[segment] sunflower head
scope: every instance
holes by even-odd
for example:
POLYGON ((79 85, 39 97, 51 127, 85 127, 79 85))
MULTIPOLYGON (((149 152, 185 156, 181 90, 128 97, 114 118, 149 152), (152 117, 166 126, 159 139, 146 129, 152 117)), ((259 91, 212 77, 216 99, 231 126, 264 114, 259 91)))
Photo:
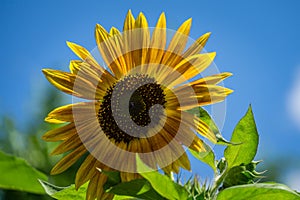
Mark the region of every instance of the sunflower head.
POLYGON ((191 114, 187 111, 193 108, 213 104, 224 100, 231 90, 217 84, 232 74, 228 73, 219 73, 205 77, 201 77, 200 73, 210 65, 215 57, 215 53, 201 53, 211 33, 204 34, 190 45, 186 45, 192 40, 188 37, 191 26, 191 19, 187 20, 175 31, 167 30, 165 14, 161 14, 154 28, 149 28, 145 17, 141 12, 136 19, 129 10, 126 17, 122 33, 114 27, 107 31, 100 25, 96 25, 95 34, 97 49, 91 53, 81 46, 68 41, 68 46, 81 59, 70 61, 70 72, 47 69, 42 70, 46 77, 55 87, 64 92, 86 100, 81 102, 59 107, 48 114, 46 121, 53 123, 62 123, 61 127, 48 132, 42 137, 47 141, 62 141, 60 145, 54 150, 53 154, 69 153, 53 167, 52 174, 57 174, 63 172, 76 162, 80 157, 87 155, 77 172, 75 183, 77 188, 89 181, 87 199, 108 199, 113 197, 102 189, 108 177, 97 169, 120 171, 122 181, 128 181, 133 179, 140 178, 136 169, 136 154, 140 157, 142 161, 154 170, 161 169, 167 173, 174 172, 178 173, 181 168, 190 170, 190 163, 183 147, 187 147, 201 153, 206 150, 203 140, 197 134, 213 142, 217 140, 212 130, 196 115, 191 114))

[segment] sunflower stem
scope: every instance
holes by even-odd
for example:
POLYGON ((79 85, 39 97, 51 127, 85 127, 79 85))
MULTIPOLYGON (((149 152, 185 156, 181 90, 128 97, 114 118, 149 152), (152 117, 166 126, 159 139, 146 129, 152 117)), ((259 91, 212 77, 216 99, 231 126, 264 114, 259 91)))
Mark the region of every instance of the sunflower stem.
POLYGON ((214 198, 212 199, 216 199, 214 197, 216 196, 219 188, 223 182, 227 175, 227 169, 225 170, 219 175, 215 176, 215 180, 211 191, 210 193, 212 194, 210 196, 214 198))

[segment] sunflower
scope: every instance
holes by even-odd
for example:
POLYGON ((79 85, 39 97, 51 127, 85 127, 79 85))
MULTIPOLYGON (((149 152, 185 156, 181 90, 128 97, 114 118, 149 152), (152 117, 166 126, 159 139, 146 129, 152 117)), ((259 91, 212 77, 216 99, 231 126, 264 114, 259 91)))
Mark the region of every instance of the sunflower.
POLYGON ((43 139, 47 141, 62 141, 52 153, 54 155, 68 153, 52 169, 51 174, 58 174, 66 170, 82 157, 86 157, 77 172, 75 183, 77 189, 89 180, 86 199, 109 199, 113 198, 112 194, 105 193, 103 186, 107 180, 107 176, 96 169, 119 171, 122 181, 129 181, 140 177, 136 169, 136 153, 149 166, 154 170, 161 169, 166 173, 179 172, 180 168, 190 170, 190 163, 184 148, 186 147, 198 152, 206 151, 203 140, 198 137, 198 133, 213 142, 217 141, 216 137, 208 125, 203 122, 200 118, 186 111, 196 107, 207 105, 222 101, 233 91, 217 84, 232 74, 220 73, 202 78, 198 75, 210 65, 215 57, 215 53, 201 53, 211 33, 206 33, 187 47, 191 25, 191 18, 186 21, 175 31, 166 30, 166 20, 164 12, 160 16, 154 29, 149 28, 145 17, 141 12, 136 19, 129 10, 124 23, 123 32, 113 27, 108 32, 100 25, 96 25, 95 32, 97 47, 101 60, 83 47, 70 42, 66 43, 81 60, 71 60, 70 65, 70 72, 66 72, 44 68, 43 72, 50 83, 61 91, 86 100, 57 108, 49 113, 45 120, 51 123, 60 123, 61 127, 51 130, 44 135, 43 139), (173 37, 168 39, 170 31, 173 37))

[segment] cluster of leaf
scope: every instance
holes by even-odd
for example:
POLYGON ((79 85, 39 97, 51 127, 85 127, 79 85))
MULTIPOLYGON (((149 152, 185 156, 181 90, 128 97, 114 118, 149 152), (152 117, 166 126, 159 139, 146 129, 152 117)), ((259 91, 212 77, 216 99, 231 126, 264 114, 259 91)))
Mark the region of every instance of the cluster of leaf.
POLYGON ((27 113, 26 121, 23 119, 24 126, 20 127, 15 124, 21 125, 20 121, 17 122, 9 116, 0 116, 0 191, 0 199, 28 199, 32 200, 51 199, 45 192, 43 188, 38 181, 38 179, 47 180, 58 185, 69 185, 73 182, 76 171, 76 166, 73 167, 65 173, 59 176, 50 176, 49 173, 52 167, 62 156, 50 156, 50 152, 54 149, 57 144, 55 143, 47 143, 40 138, 47 131, 55 127, 54 126, 44 122, 45 115, 50 111, 56 107, 64 104, 64 99, 53 89, 49 88, 45 88, 41 99, 33 104, 34 105, 36 112, 27 113))
MULTIPOLYGON (((119 172, 100 171, 108 177, 108 181, 104 186, 105 192, 114 193, 114 200, 123 199, 135 199, 158 200, 162 199, 197 200, 202 200, 215 199, 219 200, 236 199, 269 199, 273 198, 282 199, 300 199, 300 194, 284 185, 276 183, 261 183, 262 173, 256 171, 256 166, 260 163, 254 160, 258 145, 258 135, 252 111, 250 106, 245 116, 239 122, 233 131, 231 140, 229 142, 224 139, 210 116, 204 109, 194 110, 190 112, 198 113, 203 121, 209 124, 218 139, 218 144, 226 145, 223 158, 217 160, 215 155, 208 144, 206 145, 207 153, 198 153, 191 150, 190 153, 199 160, 209 165, 213 170, 215 175, 214 180, 210 183, 201 184, 196 177, 182 184, 181 185, 180 180, 174 181, 171 176, 164 175, 156 171, 151 171, 137 156, 138 164, 138 170, 143 178, 127 182, 121 182, 120 176, 119 172)), ((67 174, 63 175, 61 179, 48 175, 51 167, 57 159, 49 158, 48 154, 52 147, 47 144, 40 141, 41 134, 50 128, 43 124, 39 126, 32 126, 28 132, 36 133, 20 137, 10 121, 6 120, 6 130, 9 134, 9 138, 12 142, 4 142, 0 145, 3 150, 13 155, 8 154, 0 151, 0 188, 5 199, 37 199, 80 200, 85 199, 86 194, 87 184, 83 185, 77 192, 74 185, 66 187, 59 187, 54 185, 64 185, 75 178, 69 174, 75 174, 76 167, 67 174), (17 142, 27 141, 29 144, 24 143, 18 144, 17 142), (23 191, 23 197, 16 191, 23 191), (45 194, 49 195, 48 199, 45 194)), ((51 108, 48 108, 41 113, 47 113, 51 108)), ((52 101, 46 104, 51 106, 52 101)))
MULTIPOLYGON (((265 200, 273 198, 289 200, 300 199, 299 193, 290 189, 286 186, 278 183, 259 183, 262 177, 263 172, 257 172, 256 167, 259 161, 253 161, 256 154, 259 139, 251 107, 249 107, 247 113, 238 123, 233 132, 230 143, 223 139, 216 126, 206 111, 200 108, 200 117, 210 125, 219 139, 219 144, 226 144, 227 146, 224 152, 224 157, 217 161, 213 152, 207 144, 208 153, 198 153, 191 151, 194 156, 203 162, 207 163, 215 172, 215 178, 211 185, 202 184, 195 178, 182 185, 174 180, 169 176, 153 171, 147 166, 137 157, 137 168, 143 178, 126 182, 121 182, 120 175, 118 172, 114 172, 100 171, 108 176, 108 181, 103 188, 108 192, 115 194, 114 199, 135 199, 158 200, 162 199, 179 200, 199 200, 214 199, 221 200, 250 199, 265 200), (144 171, 152 171, 150 172, 142 172, 144 171)), ((47 193, 54 198, 59 200, 78 199, 84 199, 87 185, 82 186, 79 191, 76 191, 74 185, 66 188, 57 187, 46 182, 41 182, 47 193)))
MULTIPOLYGON (((300 199, 299 193, 290 189, 286 186, 278 183, 260 183, 263 172, 257 172, 256 167, 261 161, 253 161, 257 151, 259 138, 251 106, 250 106, 246 114, 238 123, 233 131, 231 139, 224 152, 224 157, 217 161, 214 160, 214 156, 212 150, 210 154, 199 159, 210 165, 215 171, 215 178, 213 184, 208 190, 209 195, 206 199, 215 199, 219 200, 232 199, 254 199, 261 200, 274 198, 283 199, 300 199), (213 162, 215 166, 212 165, 213 162)), ((207 123, 211 123, 213 127, 216 127, 212 119, 211 120, 209 115, 202 110, 201 113, 207 121, 207 123)), ((220 134, 217 130, 216 134, 220 134)))

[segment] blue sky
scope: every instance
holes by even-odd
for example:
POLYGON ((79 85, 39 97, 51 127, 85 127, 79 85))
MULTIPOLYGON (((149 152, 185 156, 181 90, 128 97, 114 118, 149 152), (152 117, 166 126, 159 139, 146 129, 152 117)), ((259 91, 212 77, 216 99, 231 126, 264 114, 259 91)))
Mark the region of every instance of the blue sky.
MULTIPOLYGON (((41 68, 51 68, 67 70, 69 60, 76 58, 66 45, 65 40, 76 42, 91 50, 95 47, 94 28, 96 23, 100 23, 106 28, 113 26, 121 29, 126 12, 131 8, 135 17, 141 10, 146 16, 150 26, 154 26, 161 12, 165 11, 167 18, 167 26, 171 29, 177 29, 182 22, 191 17, 193 18, 191 37, 195 39, 202 34, 211 31, 212 35, 206 47, 206 51, 217 51, 217 56, 215 62, 220 71, 228 71, 235 75, 224 82, 226 86, 236 91, 227 99, 227 115, 223 134, 229 139, 234 126, 247 110, 248 104, 252 104, 260 136, 260 142, 258 158, 268 162, 275 158, 288 154, 294 156, 294 163, 300 163, 298 144, 300 140, 299 115, 296 111, 300 111, 296 100, 292 101, 297 103, 287 106, 289 97, 296 97, 290 92, 297 92, 300 88, 295 86, 300 67, 300 22, 299 17, 300 1, 261 1, 257 0, 249 1, 205 1, 201 0, 169 1, 154 0, 144 1, 122 0, 102 1, 49 1, 1 0, 0 5, 0 23, 1 27, 0 38, 1 73, 0 86, 1 91, 0 100, 0 114, 8 114, 16 118, 22 124, 28 113, 32 113, 34 103, 43 85, 48 85, 41 72, 41 68), (288 112, 288 107, 292 107, 293 115, 288 112)), ((294 164, 295 171, 300 165, 294 164)))

